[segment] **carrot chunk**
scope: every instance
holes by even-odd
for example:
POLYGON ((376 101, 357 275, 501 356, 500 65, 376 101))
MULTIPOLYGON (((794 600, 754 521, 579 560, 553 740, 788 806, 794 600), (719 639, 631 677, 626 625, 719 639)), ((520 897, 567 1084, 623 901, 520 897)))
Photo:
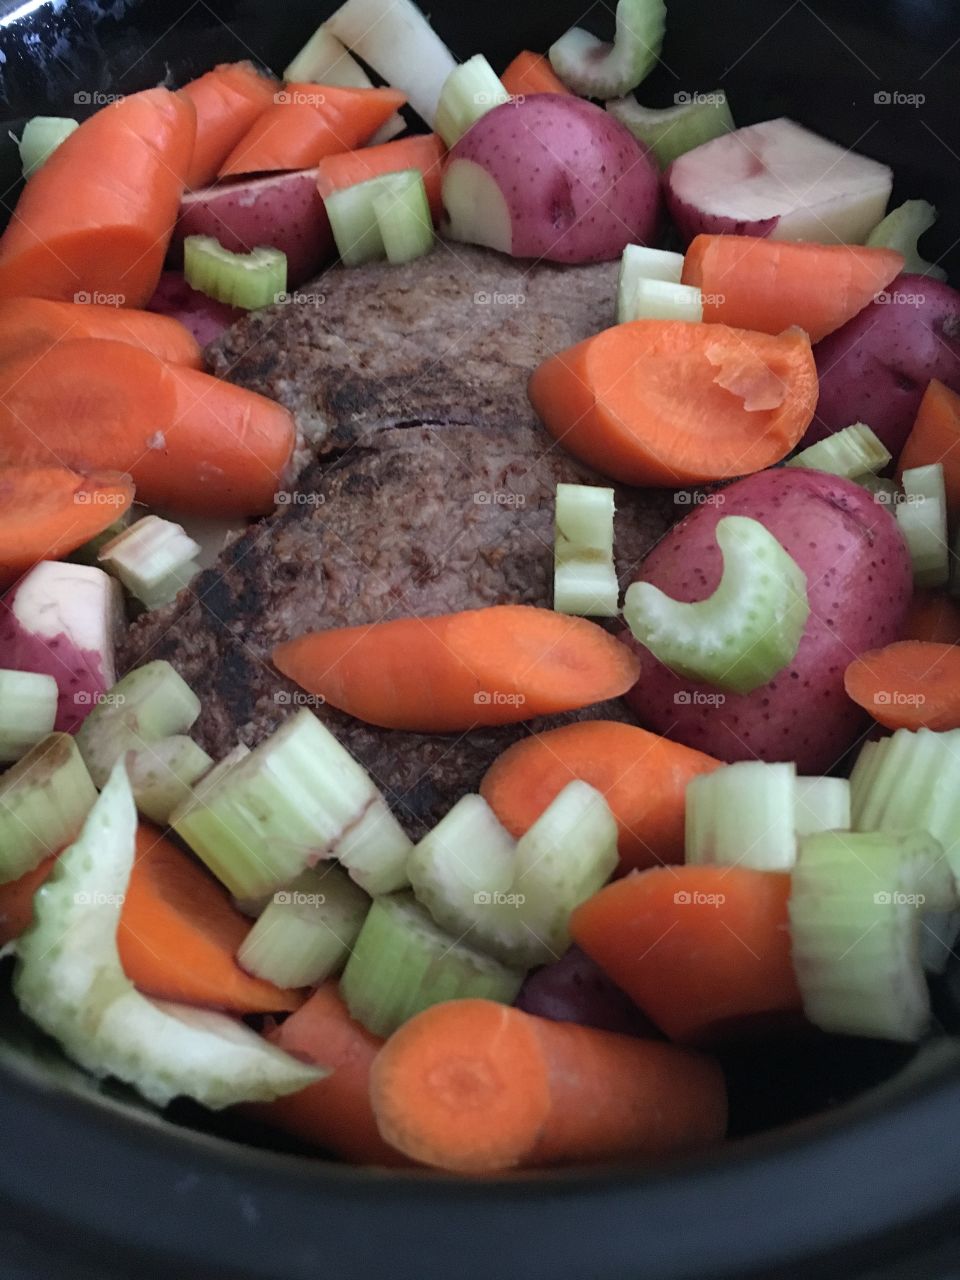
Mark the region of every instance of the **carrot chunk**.
POLYGON ((4 358, 30 350, 44 350, 64 340, 103 339, 125 342, 144 349, 162 360, 198 369, 203 367, 201 348, 190 332, 175 318, 147 311, 37 298, 9 298, 0 300, 0 357, 4 358))
POLYGON ((845 689, 851 699, 866 710, 881 724, 892 729, 905 728, 913 730, 923 727, 938 731, 960 728, 960 647, 954 644, 919 641, 903 641, 863 653, 847 667, 844 678, 845 689))
POLYGON ((924 465, 942 463, 949 521, 954 522, 960 514, 960 396, 935 378, 929 382, 920 405, 913 427, 899 458, 898 467, 898 479, 905 470, 924 465))
POLYGON ((421 172, 434 220, 439 221, 442 206, 441 193, 442 163, 446 151, 442 140, 436 133, 402 138, 378 145, 338 153, 321 159, 317 167, 317 186, 321 197, 325 198, 334 192, 387 173, 416 169, 421 172))
POLYGON ((554 72, 548 58, 524 49, 516 56, 501 75, 500 79, 509 94, 518 97, 542 93, 569 94, 569 90, 554 72))
POLYGON ((187 176, 187 187, 194 188, 206 186, 214 180, 221 165, 252 126, 257 118, 273 104, 281 85, 275 80, 262 74, 249 62, 237 62, 218 66, 184 86, 180 92, 194 104, 197 118, 196 139, 187 176))

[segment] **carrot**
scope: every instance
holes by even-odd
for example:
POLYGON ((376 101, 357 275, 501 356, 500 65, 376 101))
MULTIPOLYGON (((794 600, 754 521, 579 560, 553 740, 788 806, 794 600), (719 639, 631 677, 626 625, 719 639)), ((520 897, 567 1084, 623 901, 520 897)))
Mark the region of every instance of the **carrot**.
POLYGON ((847 695, 881 724, 891 729, 906 728, 913 730, 923 727, 938 731, 960 728, 960 647, 953 644, 916 641, 901 641, 862 654, 845 669, 844 683, 847 695))
POLYGON ((569 90, 553 71, 548 58, 524 49, 517 55, 500 76, 501 81, 511 96, 518 97, 544 93, 569 94, 569 90))
POLYGON ((685 787, 691 778, 720 766, 712 757, 637 727, 619 722, 598 720, 574 723, 521 739, 497 758, 481 782, 480 792, 509 831, 519 838, 572 779, 587 781, 604 795, 618 824, 621 870, 644 868, 659 863, 683 862, 684 850, 685 787))
POLYGON ((132 307, 143 307, 154 293, 177 214, 194 144, 196 112, 189 100, 160 87, 129 96, 96 112, 60 145, 26 185, 0 242, 0 297, 31 295, 67 301, 84 292, 93 301, 132 307))
POLYGON ((960 644, 960 606, 945 591, 917 590, 914 594, 901 639, 948 644, 960 644))
POLYGON ((295 429, 290 412, 271 400, 198 371, 167 363, 124 342, 85 339, 64 342, 42 353, 25 353, 0 365, 0 465, 49 466, 57 463, 80 471, 115 468, 131 474, 142 502, 174 510, 216 515, 249 515, 269 512, 294 445, 295 429))
POLYGON ((196 139, 187 176, 187 187, 194 188, 205 186, 213 181, 220 167, 260 115, 271 106, 280 87, 276 80, 260 73, 248 60, 220 65, 184 86, 180 92, 194 104, 197 118, 196 139))
POLYGON ((0 469, 0 591, 39 561, 60 559, 103 531, 123 514, 133 502, 134 486, 129 477, 114 473, 83 476, 67 469, 50 467, 0 469))
POLYGON ((699 288, 703 296, 703 320, 717 322, 776 335, 795 324, 805 329, 814 344, 853 318, 904 269, 904 257, 894 250, 850 245, 831 245, 722 234, 696 236, 689 247, 684 260, 682 283, 699 288))
POLYGON ((245 1112, 263 1123, 279 1129, 350 1162, 387 1166, 407 1165, 408 1160, 381 1138, 370 1102, 369 1081, 371 1066, 383 1042, 351 1018, 333 979, 318 988, 300 1008, 267 1035, 270 1041, 296 1058, 332 1068, 332 1074, 298 1092, 268 1103, 246 1106, 245 1112))
POLYGON ((123 905, 117 943, 124 971, 140 990, 156 998, 244 1013, 286 1011, 299 1007, 301 995, 244 973, 234 958, 251 925, 231 904, 224 890, 195 862, 150 825, 141 822, 136 835, 136 857, 123 905))
POLYGON ((435 1005, 404 1024, 388 1041, 373 1064, 370 1095, 381 1133, 389 1143, 421 1163, 457 1172, 481 1174, 510 1168, 605 1160, 628 1155, 660 1156, 697 1149, 720 1141, 726 1129, 726 1092, 721 1070, 711 1059, 658 1041, 644 1040, 571 1023, 554 1022, 494 1002, 471 998, 435 1005))
POLYGON ((813 416, 819 392, 816 369, 808 337, 797 329, 775 337, 720 325, 644 320, 612 327, 546 360, 531 374, 528 389, 531 402, 550 433, 571 453, 606 475, 631 484, 672 487, 749 474, 775 464, 798 443, 813 416))
POLYGON ((29 927, 33 918, 33 901, 35 893, 48 877, 56 862, 56 854, 47 858, 36 867, 15 880, 0 885, 0 946, 4 946, 13 941, 29 927))
POLYGON ((434 220, 439 221, 442 207, 441 192, 442 164, 445 153, 444 145, 438 134, 410 136, 378 145, 343 152, 321 159, 317 167, 317 186, 321 197, 325 198, 334 192, 389 172, 417 169, 422 173, 434 220))
POLYGON ((949 521, 954 522, 960 514, 960 396, 935 378, 928 383, 910 434, 899 457, 897 475, 898 481, 904 470, 924 465, 942 463, 949 521))
POLYGON ((63 340, 76 340, 81 338, 112 339, 143 348, 160 359, 198 369, 203 367, 201 348, 190 332, 178 321, 169 316, 138 310, 37 298, 10 298, 0 300, 0 358, 26 351, 45 349, 63 340))
POLYGON ((358 147, 368 140, 385 121, 407 101, 404 94, 388 88, 364 89, 289 83, 272 105, 257 118, 220 167, 219 177, 258 172, 315 168, 323 157, 358 147))
POLYGON ((272 660, 281 672, 338 709, 381 727, 432 732, 465 731, 475 726, 504 724, 578 708, 619 696, 630 688, 638 676, 638 659, 624 644, 592 622, 529 606, 503 605, 428 618, 406 618, 367 625, 308 633, 275 647, 272 660))
POLYGON ((790 891, 789 874, 716 866, 683 866, 636 873, 607 886, 572 913, 572 937, 671 1039, 690 1043, 711 1039, 746 1018, 794 1014, 802 1008, 791 959, 787 903, 790 891))

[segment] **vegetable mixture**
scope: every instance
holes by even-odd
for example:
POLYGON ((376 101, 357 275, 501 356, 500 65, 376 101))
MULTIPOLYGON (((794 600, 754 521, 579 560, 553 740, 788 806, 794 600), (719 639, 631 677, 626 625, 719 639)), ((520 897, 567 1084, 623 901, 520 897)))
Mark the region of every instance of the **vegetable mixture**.
POLYGON ((499 76, 481 53, 458 65, 411 0, 345 0, 280 76, 247 62, 218 66, 178 90, 157 87, 116 100, 83 120, 34 118, 20 138, 25 186, 0 244, 0 848, 0 941, 15 955, 14 990, 21 1009, 93 1075, 121 1079, 160 1107, 177 1096, 242 1112, 349 1162, 478 1173, 704 1150, 725 1138, 728 1096, 717 1049, 772 1019, 831 1034, 914 1042, 930 1029, 929 976, 943 971, 960 929, 960 611, 953 540, 960 507, 960 296, 917 248, 937 211, 917 197, 890 211, 891 170, 783 118, 738 127, 721 90, 661 109, 633 96, 657 61, 667 17, 662 0, 619 0, 611 43, 574 27, 543 53, 523 49, 499 76), (553 609, 503 599, 483 608, 278 636, 272 664, 304 692, 275 733, 214 760, 192 736, 202 704, 169 662, 155 659, 117 678, 116 641, 127 619, 191 591, 204 552, 189 523, 196 516, 242 522, 271 513, 299 469, 299 426, 285 406, 206 373, 202 348, 243 312, 279 304, 328 264, 407 263, 433 250, 441 237, 560 265, 621 260, 610 325, 533 369, 528 391, 545 437, 612 483, 556 486, 553 609), (417 844, 388 796, 312 708, 323 704, 379 730, 462 736, 522 721, 529 729, 417 844), (671 489, 690 510, 623 583, 616 574, 616 503, 671 489))

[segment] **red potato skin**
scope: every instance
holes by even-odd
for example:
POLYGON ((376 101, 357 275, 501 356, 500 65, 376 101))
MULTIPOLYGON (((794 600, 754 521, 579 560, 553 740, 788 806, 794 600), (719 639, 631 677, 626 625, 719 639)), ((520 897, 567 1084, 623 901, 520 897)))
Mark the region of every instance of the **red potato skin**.
POLYGON ((715 524, 726 515, 740 515, 757 519, 777 537, 807 575, 810 616, 795 659, 770 682, 747 694, 725 694, 675 675, 634 641, 642 666, 641 677, 626 699, 643 726, 731 763, 738 760, 795 761, 801 774, 827 774, 853 744, 868 718, 845 696, 843 672, 856 655, 899 639, 911 600, 912 574, 906 546, 890 512, 866 491, 848 481, 814 471, 781 468, 750 476, 711 496, 658 544, 645 561, 638 579, 651 582, 676 599, 691 602, 711 595, 721 577, 722 559, 715 540, 715 524))
POLYGON ((514 1003, 523 1011, 554 1021, 564 1021, 622 1034, 653 1038, 659 1035, 655 1027, 628 997, 584 951, 574 944, 560 959, 528 975, 514 1003))
POLYGON ((674 192, 669 181, 671 166, 664 173, 662 180, 667 211, 685 245, 688 245, 698 234, 722 234, 766 238, 773 233, 779 222, 778 217, 754 221, 745 221, 719 215, 706 215, 694 205, 683 200, 674 192))
POLYGON ((841 328, 814 347, 820 383, 820 395, 816 415, 801 445, 806 447, 857 421, 867 422, 896 459, 907 440, 929 380, 937 379, 960 394, 960 292, 945 284, 915 274, 902 274, 872 303, 841 328))
POLYGON ((147 305, 147 310, 175 318, 191 333, 202 348, 217 339, 227 327, 248 313, 242 309, 231 307, 193 289, 188 285, 181 272, 165 271, 161 277, 157 289, 147 305))

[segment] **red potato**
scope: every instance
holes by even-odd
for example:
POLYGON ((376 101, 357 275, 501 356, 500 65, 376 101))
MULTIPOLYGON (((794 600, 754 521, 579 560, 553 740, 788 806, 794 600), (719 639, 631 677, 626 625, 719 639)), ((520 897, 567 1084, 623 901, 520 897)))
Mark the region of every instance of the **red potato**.
POLYGON ((750 476, 715 494, 664 537, 646 559, 639 576, 678 600, 695 601, 710 595, 719 582, 722 563, 714 532, 719 519, 737 514, 758 520, 781 542, 807 576, 810 613, 795 659, 771 681, 747 694, 725 694, 675 675, 638 644, 643 673, 626 699, 644 726, 729 762, 750 759, 796 761, 800 774, 826 774, 852 745, 866 722, 865 714, 846 697, 843 672, 856 655, 899 639, 911 600, 913 578, 906 546, 890 511, 853 482, 819 472, 784 467, 750 476))
POLYGON ((248 252, 256 247, 268 245, 286 253, 288 286, 294 287, 308 279, 333 254, 334 243, 323 201, 317 190, 317 172, 312 169, 220 184, 184 194, 173 239, 174 263, 182 259, 182 241, 188 235, 211 235, 232 252, 248 252))
POLYGON ((938 379, 952 390, 960 393, 960 292, 926 276, 903 274, 852 320, 814 347, 821 390, 816 415, 802 443, 803 448, 857 421, 866 422, 897 459, 910 432, 926 387, 932 379, 938 379))
POLYGON ((619 122, 595 105, 570 95, 540 94, 496 106, 480 118, 451 148, 443 177, 442 193, 447 233, 455 239, 482 245, 519 257, 535 257, 570 263, 616 259, 628 243, 649 243, 656 233, 659 204, 659 174, 650 154, 619 122))
POLYGON ((657 1036, 656 1029, 622 990, 616 986, 597 964, 575 944, 557 961, 541 968, 527 977, 514 1003, 524 1011, 554 1021, 564 1021, 628 1035, 657 1036))
POLYGON ((668 209, 686 243, 699 233, 728 233, 827 243, 861 243, 884 215, 892 186, 892 172, 887 166, 847 150, 783 117, 730 132, 683 154, 669 166, 664 176, 668 209))
POLYGON ((225 329, 248 312, 220 302, 190 287, 180 272, 166 271, 161 277, 157 289, 147 305, 147 310, 175 318, 189 331, 201 346, 206 346, 216 340, 225 329))
POLYGON ((0 665, 10 669, 47 674, 55 679, 60 690, 55 731, 74 732, 100 699, 116 682, 115 646, 123 625, 122 591, 118 583, 99 568, 77 564, 44 561, 34 567, 0 603, 0 665))

